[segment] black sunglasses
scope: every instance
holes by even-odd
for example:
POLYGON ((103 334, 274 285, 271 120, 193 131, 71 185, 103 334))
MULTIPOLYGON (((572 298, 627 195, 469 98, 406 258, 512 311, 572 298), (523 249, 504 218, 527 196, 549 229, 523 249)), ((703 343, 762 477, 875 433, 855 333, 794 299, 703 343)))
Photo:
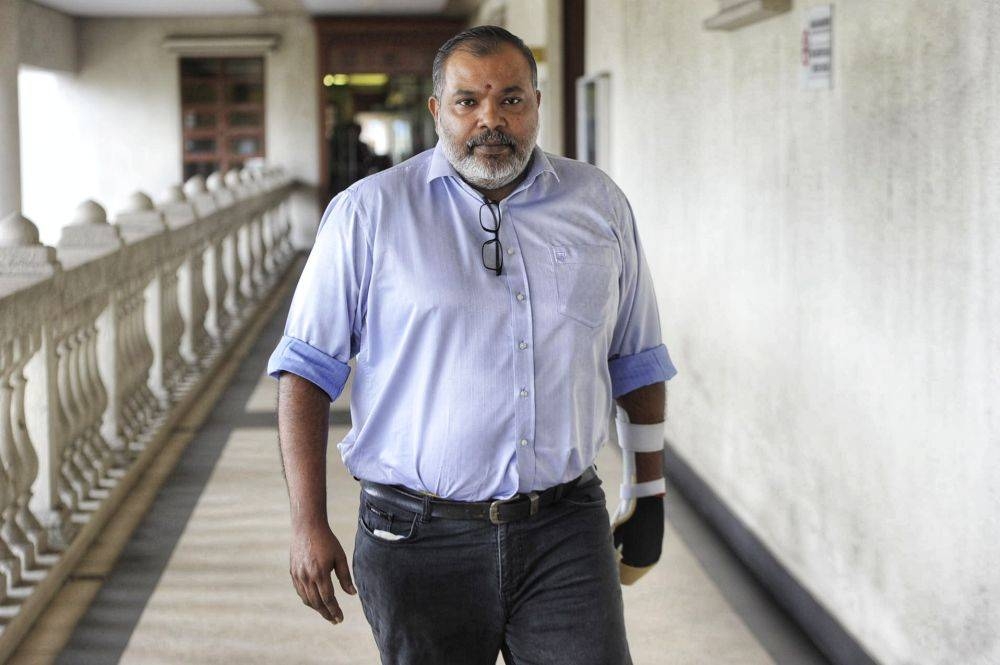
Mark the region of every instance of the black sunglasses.
POLYGON ((479 217, 481 228, 486 231, 492 233, 494 237, 482 243, 482 258, 484 267, 498 276, 502 275, 502 248, 499 238, 499 231, 501 220, 501 216, 499 204, 491 202, 487 198, 481 206, 479 212, 479 217), (484 218, 483 209, 489 210, 489 215, 484 218), (492 226, 483 222, 492 222, 492 226))

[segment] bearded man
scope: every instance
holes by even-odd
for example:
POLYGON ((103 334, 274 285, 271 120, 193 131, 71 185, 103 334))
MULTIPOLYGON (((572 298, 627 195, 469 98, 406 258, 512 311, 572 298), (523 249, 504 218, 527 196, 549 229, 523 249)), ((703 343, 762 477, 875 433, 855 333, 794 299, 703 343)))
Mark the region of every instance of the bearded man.
POLYGON ((279 377, 279 439, 294 523, 289 568, 301 600, 335 624, 343 620, 330 573, 347 593, 358 593, 384 664, 494 665, 500 651, 508 664, 622 665, 629 662, 615 545, 627 566, 649 567, 659 558, 663 531, 662 447, 666 380, 676 374, 662 340, 652 283, 628 200, 607 176, 590 165, 546 154, 536 146, 540 101, 534 57, 521 40, 500 27, 482 26, 461 33, 440 47, 433 68, 434 92, 428 103, 440 141, 435 148, 355 184, 330 202, 292 302, 285 333, 269 363, 268 373, 279 377), (341 393, 356 355, 357 371, 351 395, 352 428, 338 446, 347 469, 361 481, 360 511, 351 574, 343 548, 327 523, 325 477, 329 403, 341 393), (623 503, 612 530, 594 460, 609 438, 615 399, 620 406, 616 426, 625 464, 623 503))

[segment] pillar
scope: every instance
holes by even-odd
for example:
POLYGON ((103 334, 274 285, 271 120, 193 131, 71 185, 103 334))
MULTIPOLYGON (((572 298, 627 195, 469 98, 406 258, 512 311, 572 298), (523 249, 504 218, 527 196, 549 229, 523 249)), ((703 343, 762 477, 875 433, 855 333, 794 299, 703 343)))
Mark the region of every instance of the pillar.
POLYGON ((19 129, 18 114, 18 81, 19 43, 18 34, 21 0, 0 0, 0 220, 21 211, 21 186, 19 129))

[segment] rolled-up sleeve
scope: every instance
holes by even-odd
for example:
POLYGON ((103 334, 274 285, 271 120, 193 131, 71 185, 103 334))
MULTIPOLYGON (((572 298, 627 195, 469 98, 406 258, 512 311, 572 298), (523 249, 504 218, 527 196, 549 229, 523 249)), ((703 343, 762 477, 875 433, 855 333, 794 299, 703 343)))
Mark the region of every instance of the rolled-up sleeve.
POLYGON ((293 373, 311 382, 326 392, 332 401, 341 393, 350 373, 348 360, 358 353, 363 335, 368 291, 371 277, 372 257, 369 229, 350 191, 344 191, 331 201, 321 220, 316 239, 296 288, 282 337, 268 362, 267 373, 276 379, 283 372, 293 373))
POLYGON ((662 340, 658 308, 651 275, 637 231, 633 213, 623 194, 615 188, 611 194, 617 198, 616 209, 619 215, 620 243, 622 259, 619 308, 608 360, 613 397, 618 397, 643 386, 671 379, 677 372, 662 340))

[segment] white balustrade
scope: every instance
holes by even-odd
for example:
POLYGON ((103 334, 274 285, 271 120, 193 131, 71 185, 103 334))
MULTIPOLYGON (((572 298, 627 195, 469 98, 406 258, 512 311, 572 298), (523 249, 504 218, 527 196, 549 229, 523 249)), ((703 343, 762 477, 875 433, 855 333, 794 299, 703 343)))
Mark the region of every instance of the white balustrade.
POLYGON ((69 574, 60 567, 66 553, 92 537, 86 527, 108 501, 121 501, 115 489, 141 456, 155 455, 178 402, 229 347, 252 313, 278 282, 295 256, 291 245, 288 201, 292 186, 279 170, 246 170, 195 178, 166 190, 159 205, 140 191, 130 196, 111 224, 102 206, 92 201, 81 203, 55 248, 42 245, 33 223, 16 213, 0 221, 0 570, 0 620, 1 627, 48 576, 69 574))
MULTIPOLYGON (((223 300, 229 326, 238 321, 243 309, 244 297, 243 286, 244 264, 241 258, 241 237, 245 232, 245 224, 239 225, 226 225, 231 228, 222 241, 222 264, 226 284, 226 288, 223 300)), ((235 193, 226 186, 222 174, 214 171, 206 181, 207 189, 212 193, 220 207, 230 208, 235 213, 237 199, 235 193)))

